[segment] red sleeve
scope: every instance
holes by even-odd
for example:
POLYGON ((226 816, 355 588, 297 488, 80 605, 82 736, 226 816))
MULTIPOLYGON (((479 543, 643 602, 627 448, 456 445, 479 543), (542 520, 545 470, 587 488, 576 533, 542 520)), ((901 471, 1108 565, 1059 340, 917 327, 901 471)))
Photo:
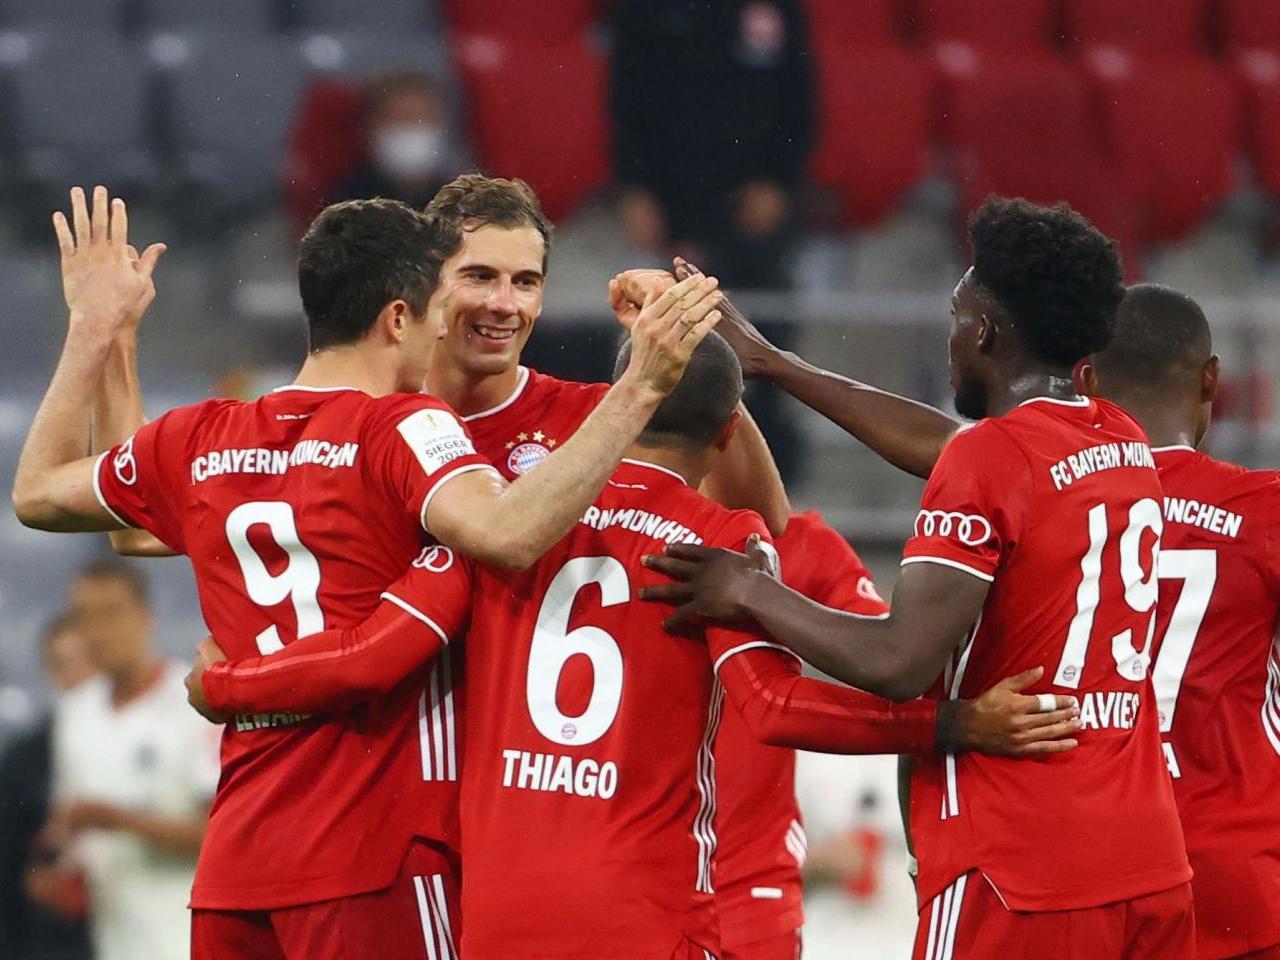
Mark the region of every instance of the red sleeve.
POLYGON ((435 656, 465 626, 471 606, 472 566, 445 547, 427 547, 407 574, 382 594, 383 601, 370 617, 354 628, 326 630, 294 641, 274 654, 212 664, 203 676, 203 689, 210 706, 220 713, 231 714, 283 711, 311 713, 336 711, 385 693, 435 656))
POLYGON ((920 699, 899 705, 850 687, 801 676, 800 661, 762 641, 726 652, 717 663, 717 676, 755 738, 770 745, 837 754, 927 754, 934 751, 937 701, 920 699))
POLYGON ((854 549, 840 533, 825 523, 816 512, 793 515, 785 532, 775 543, 781 557, 783 583, 823 605, 863 617, 882 619, 889 615, 889 606, 877 591, 871 574, 854 549))
POLYGON ((180 519, 183 514, 181 492, 189 483, 186 453, 192 427, 207 403, 177 408, 144 425, 127 441, 103 453, 95 464, 94 489, 99 502, 118 521, 126 526, 147 530, 173 550, 186 553, 180 519))
POLYGON ((476 453, 469 433, 463 423, 447 405, 435 398, 424 394, 402 394, 385 399, 382 409, 371 418, 366 429, 366 447, 375 479, 394 500, 403 504, 411 517, 425 529, 426 511, 432 497, 449 480, 467 471, 495 469, 488 460, 476 453))
POLYGON ((913 535, 904 547, 902 563, 934 562, 960 569, 991 582, 1000 563, 1017 542, 1023 525, 1033 476, 1022 450, 994 423, 985 422, 957 433, 945 448, 928 480, 914 525, 913 535))

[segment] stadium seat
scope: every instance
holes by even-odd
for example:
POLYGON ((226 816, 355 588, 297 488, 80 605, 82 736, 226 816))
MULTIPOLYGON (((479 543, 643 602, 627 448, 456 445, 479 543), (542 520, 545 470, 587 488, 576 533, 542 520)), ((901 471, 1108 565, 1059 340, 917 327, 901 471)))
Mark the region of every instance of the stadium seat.
POLYGON ((1145 208, 1149 240, 1177 239, 1196 227, 1235 187, 1235 158, 1241 140, 1239 92, 1226 68, 1206 58, 1188 57, 1180 59, 1138 58, 1115 54, 1090 71, 1095 108, 1099 116, 1105 149, 1115 162, 1115 169, 1131 183, 1145 208))
POLYGON ((1065 200, 1089 217, 1129 255, 1131 266, 1135 266, 1139 225, 1130 217, 1126 182, 1111 175, 1092 124, 1087 86, 1066 62, 1053 58, 1041 60, 992 60, 980 71, 958 80, 950 125, 953 140, 952 161, 962 210, 969 211, 991 193, 1024 197, 1042 204, 1065 200))
POLYGON ((424 33, 436 33, 440 31, 439 13, 433 0, 378 0, 374 3, 354 3, 350 0, 288 0, 288 17, 291 27, 302 30, 336 31, 358 29, 397 31, 403 34, 424 33))
POLYGON ((168 130, 187 180, 215 192, 224 202, 250 203, 276 191, 283 163, 285 138, 305 76, 305 67, 295 43, 264 35, 244 36, 207 31, 165 38, 165 45, 152 50, 166 69, 168 130))
POLYGON ((818 65, 819 129, 817 146, 810 162, 813 180, 832 189, 842 201, 842 220, 846 223, 869 224, 877 222, 896 207, 910 188, 920 181, 928 170, 931 75, 922 57, 905 48, 887 44, 851 48, 827 41, 816 44, 818 65))
POLYGON ((536 189, 549 215, 556 219, 567 215, 591 192, 607 181, 611 172, 607 110, 607 72, 605 59, 590 48, 580 35, 568 35, 559 43, 516 40, 500 35, 469 34, 454 37, 454 58, 463 81, 470 138, 485 168, 494 175, 523 177, 536 189))
POLYGON ((79 30, 100 31, 104 32, 123 29, 126 13, 125 0, 97 0, 89 4, 81 0, 0 0, 0 28, 38 28, 48 26, 62 26, 79 30))
POLYGON ((1029 48, 1048 46, 1052 37, 1054 8, 1050 0, 919 0, 914 9, 915 32, 929 45, 960 44, 987 51, 1023 51, 1029 48))
POLYGON ((327 30, 308 35, 301 40, 301 52, 310 69, 324 75, 361 78, 403 70, 418 70, 451 85, 452 70, 448 47, 441 37, 429 33, 408 34, 378 29, 327 30))
POLYGON ((363 160, 364 144, 350 133, 359 127, 363 93, 358 85, 331 79, 316 79, 304 92, 290 138, 284 182, 289 211, 300 232, 315 214, 319 207, 363 160))
POLYGON ((457 33, 517 37, 535 42, 566 42, 576 37, 599 20, 601 3, 597 0, 557 0, 531 8, 527 0, 443 0, 445 17, 457 33))
POLYGON ((808 0, 804 5, 808 16, 810 37, 823 38, 830 43, 879 44, 892 43, 898 41, 895 0, 861 0, 852 4, 846 0, 808 0))
POLYGON ((1272 0, 1218 0, 1218 15, 1225 44, 1229 50, 1238 52, 1254 49, 1264 49, 1280 51, 1280 5, 1272 0))
POLYGON ((1206 0, 1066 0, 1064 13, 1066 34, 1084 46, 1107 46, 1154 54, 1175 54, 1202 51, 1206 43, 1207 13, 1206 0))
POLYGON ((274 0, 219 0, 212 2, 205 0, 140 0, 141 27, 146 31, 178 31, 196 28, 209 28, 246 33, 258 33, 276 27, 274 0))
POLYGON ((32 33, 10 38, 13 100, 12 135, 25 179, 43 183, 85 183, 140 184, 155 170, 148 153, 148 71, 144 57, 115 33, 80 30, 32 33))

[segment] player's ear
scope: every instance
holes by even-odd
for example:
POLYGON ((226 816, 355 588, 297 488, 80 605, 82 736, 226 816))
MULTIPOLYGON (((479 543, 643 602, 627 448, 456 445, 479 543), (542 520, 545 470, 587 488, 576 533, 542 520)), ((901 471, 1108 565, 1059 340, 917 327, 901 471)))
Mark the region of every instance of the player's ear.
POLYGON ((722 452, 726 450, 740 423, 742 418, 741 412, 735 409, 714 442, 714 446, 718 451, 722 452))
POLYGON ((402 342, 408 331, 408 326, 411 320, 411 313, 407 303, 401 299, 395 299, 387 303, 380 311, 375 321, 375 328, 383 333, 388 340, 397 343, 402 342))
POLYGON ((1201 387, 1201 402, 1210 404, 1216 397, 1219 383, 1220 371, 1220 357, 1215 353, 1207 361, 1202 372, 1201 387))
POLYGON ((1091 357, 1086 357, 1077 362, 1073 370, 1073 385, 1077 394, 1091 397, 1100 395, 1100 391, 1096 369, 1093 364, 1091 357))
POLYGON ((995 346, 997 329, 995 321, 990 313, 984 312, 979 316, 976 334, 976 346, 979 353, 991 353, 995 346))

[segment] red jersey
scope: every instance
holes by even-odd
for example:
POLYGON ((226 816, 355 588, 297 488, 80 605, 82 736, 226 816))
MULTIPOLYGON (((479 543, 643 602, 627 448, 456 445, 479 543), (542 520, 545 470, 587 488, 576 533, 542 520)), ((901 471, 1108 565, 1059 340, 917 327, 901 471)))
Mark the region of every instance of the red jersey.
MULTIPOLYGON (((122 523, 146 529, 192 561, 204 618, 213 635, 236 640, 226 651, 231 659, 275 651, 301 636, 360 622, 378 606, 381 591, 404 572, 423 545, 422 518, 432 494, 458 473, 490 467, 472 448, 467 432, 447 406, 429 396, 397 394, 376 399, 353 389, 319 390, 286 386, 254 403, 215 399, 175 410, 144 426, 132 439, 102 456, 95 474, 99 499, 122 523)), ((286 712, 238 716, 224 728, 221 777, 198 864, 191 905, 209 909, 270 909, 376 890, 392 882, 413 834, 449 843, 453 840, 457 784, 454 720, 446 660, 429 677, 421 671, 383 698, 321 721, 286 712)))
POLYGON ((864 693, 802 677, 798 660, 763 638, 714 627, 704 639, 668 635, 660 625, 669 608, 634 599, 635 589, 665 579, 640 565, 640 557, 677 541, 742 547, 748 534, 765 532, 756 514, 727 510, 703 498, 665 468, 626 460, 578 526, 531 570, 510 574, 459 561, 445 547, 427 549, 372 616, 356 627, 309 636, 270 656, 240 658, 209 669, 204 687, 217 704, 325 709, 355 696, 378 696, 431 657, 466 625, 468 686, 467 761, 463 769, 464 954, 474 959, 621 956, 667 960, 679 947, 715 950, 717 936, 712 902, 715 794, 714 759, 710 751, 726 695, 756 735, 767 742, 835 752, 921 752, 932 748, 936 716, 932 701, 867 711, 864 693))
POLYGON ((902 563, 931 562, 959 568, 992 583, 980 617, 933 692, 938 696, 971 698, 1003 678, 1040 665, 1047 671, 1035 692, 1074 694, 1080 699, 1082 728, 1078 749, 1033 760, 950 753, 916 764, 912 787, 910 824, 920 866, 918 894, 923 905, 969 869, 981 870, 1011 909, 1031 911, 1081 909, 1157 892, 1186 882, 1191 877, 1168 774, 1161 752, 1149 670, 1158 590, 1155 562, 1162 527, 1160 482, 1140 425, 1118 407, 1102 400, 1061 401, 1039 398, 960 432, 948 443, 929 479, 902 563))
MULTIPOLYGON (((803 922, 801 870, 807 843, 794 790, 795 750, 761 743, 736 710, 725 710, 715 748, 718 807, 716 825, 719 840, 715 860, 716 904, 724 946, 748 944, 797 929, 803 922)), ((844 537, 827 525, 816 511, 794 514, 775 544, 781 560, 782 579, 788 586, 827 606, 870 617, 887 618, 889 609, 875 589, 870 573, 844 537)))
POLYGON ((490 460, 507 479, 512 481, 538 464, 575 432, 609 390, 609 384, 564 381, 522 366, 518 368, 517 386, 510 397, 492 409, 464 417, 475 443, 476 450, 490 460))
POLYGON ((1201 960, 1241 955, 1280 943, 1280 687, 1280 655, 1275 644, 1280 617, 1280 472, 1251 470, 1215 460, 1186 446, 1156 449, 1156 461, 1164 492, 1164 531, 1159 561, 1161 597, 1157 648, 1152 677, 1157 700, 1159 724, 1192 866, 1198 952, 1201 960))

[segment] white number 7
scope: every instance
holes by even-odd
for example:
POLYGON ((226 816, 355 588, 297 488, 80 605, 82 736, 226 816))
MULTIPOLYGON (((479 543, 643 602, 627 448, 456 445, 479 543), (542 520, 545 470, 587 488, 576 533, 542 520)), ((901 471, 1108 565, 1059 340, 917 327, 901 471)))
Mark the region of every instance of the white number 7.
POLYGON ((1208 608, 1216 581, 1216 551, 1209 549, 1190 550, 1163 550, 1158 556, 1158 575, 1160 579, 1182 579, 1184 584, 1174 608, 1153 670, 1152 681, 1156 693, 1160 731, 1167 734, 1172 728, 1178 695, 1194 644, 1208 608))
MULTIPOLYGON (((276 606, 287 598, 292 599, 296 620, 296 638, 324 630, 324 619, 317 596, 321 578, 320 567, 314 555, 299 541, 293 507, 287 502, 248 502, 234 509, 226 518, 226 535, 240 565, 250 600, 262 607, 276 606), (288 562, 280 573, 273 575, 248 539, 248 529, 257 523, 266 526, 272 539, 288 556, 288 562)), ((257 635, 256 642, 260 653, 267 655, 284 648, 277 627, 273 624, 257 635)))

